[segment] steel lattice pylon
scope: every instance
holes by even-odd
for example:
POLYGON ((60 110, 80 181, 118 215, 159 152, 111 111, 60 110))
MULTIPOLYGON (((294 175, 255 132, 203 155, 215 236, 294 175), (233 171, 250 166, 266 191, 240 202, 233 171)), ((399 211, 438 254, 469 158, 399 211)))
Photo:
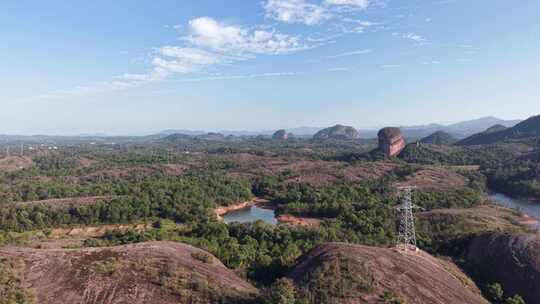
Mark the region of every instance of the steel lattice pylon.
POLYGON ((418 208, 418 207, 412 204, 412 192, 415 187, 409 187, 403 187, 399 188, 401 192, 401 204, 395 208, 400 212, 400 219, 398 235, 397 240, 397 249, 410 250, 416 251, 417 249, 418 251, 416 239, 414 218, 413 213, 413 209, 418 208))

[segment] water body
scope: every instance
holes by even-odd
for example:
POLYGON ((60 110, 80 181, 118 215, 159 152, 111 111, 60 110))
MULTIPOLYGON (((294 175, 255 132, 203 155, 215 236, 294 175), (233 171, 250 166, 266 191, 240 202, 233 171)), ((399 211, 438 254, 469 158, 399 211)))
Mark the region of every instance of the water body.
POLYGON ((244 223, 251 223, 260 220, 273 225, 277 225, 277 220, 275 215, 275 211, 270 209, 266 209, 253 205, 251 207, 230 212, 227 213, 222 216, 225 223, 237 222, 244 223))
MULTIPOLYGON (((495 193, 489 196, 493 201, 499 204, 509 208, 517 209, 531 216, 540 221, 540 202, 536 202, 528 200, 522 199, 515 199, 500 193, 495 193)), ((540 229, 540 223, 536 228, 540 229)))

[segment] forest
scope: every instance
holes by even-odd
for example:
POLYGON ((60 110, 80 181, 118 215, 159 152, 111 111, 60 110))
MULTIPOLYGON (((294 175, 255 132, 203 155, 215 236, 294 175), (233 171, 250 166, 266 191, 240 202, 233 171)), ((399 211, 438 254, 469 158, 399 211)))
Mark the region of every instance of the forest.
MULTIPOLYGON (((500 145, 478 148, 437 147, 428 145, 409 145, 398 157, 387 159, 372 151, 373 143, 333 142, 314 142, 298 139, 285 143, 264 139, 253 139, 245 142, 221 144, 207 141, 183 143, 165 142, 148 145, 89 146, 85 145, 68 145, 56 151, 31 155, 32 166, 19 170, 5 170, 0 173, 0 245, 22 244, 34 238, 48 238, 54 229, 112 224, 147 224, 149 229, 131 229, 108 232, 100 236, 86 238, 80 247, 98 247, 137 243, 155 240, 168 240, 190 244, 212 253, 229 268, 267 291, 267 302, 272 304, 275 293, 290 292, 290 283, 285 278, 300 257, 318 245, 329 242, 339 242, 388 247, 396 242, 398 193, 394 185, 414 180, 421 173, 435 174, 442 181, 450 176, 458 180, 457 185, 448 187, 437 184, 430 178, 421 181, 428 185, 414 192, 413 201, 425 213, 433 210, 472 208, 486 204, 485 198, 488 189, 526 197, 540 197, 540 167, 538 159, 522 158, 523 148, 500 145), (314 227, 283 225, 272 226, 263 222, 226 224, 216 216, 214 209, 249 201, 255 197, 266 198, 277 214, 319 219, 320 224, 314 227), (476 168, 472 170, 459 169, 466 166, 476 168), (300 177, 311 177, 303 181, 300 177)), ((435 254, 448 253, 447 248, 458 243, 470 234, 468 228, 460 227, 459 234, 425 229, 420 230, 419 242, 423 248, 435 254)), ((299 304, 309 295, 297 298, 299 304)), ((419 223, 421 228, 431 224, 419 223)))

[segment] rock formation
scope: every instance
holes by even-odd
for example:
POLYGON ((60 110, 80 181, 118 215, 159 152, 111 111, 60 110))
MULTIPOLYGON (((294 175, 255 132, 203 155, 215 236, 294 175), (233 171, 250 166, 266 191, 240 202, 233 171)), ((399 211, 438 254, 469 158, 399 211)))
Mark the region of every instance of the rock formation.
POLYGON ((378 134, 379 149, 388 156, 391 157, 398 155, 405 147, 406 143, 403 137, 399 128, 389 127, 381 129, 378 134))
POLYGON ((481 282, 488 283, 498 282, 503 286, 506 296, 511 296, 518 294, 523 297, 526 303, 540 303, 540 235, 536 234, 511 234, 494 233, 479 236, 473 239, 468 247, 464 257, 466 262, 481 282))
POLYGON ((289 134, 285 131, 287 130, 282 129, 277 131, 273 134, 272 138, 276 140, 287 140, 289 136, 289 134))
POLYGON ((401 252, 394 249, 372 247, 342 243, 330 243, 321 245, 300 258, 299 264, 295 267, 290 275, 301 293, 314 300, 312 303, 395 303, 421 304, 432 303, 449 303, 488 304, 474 283, 452 262, 436 258, 422 251, 414 252, 401 252))
POLYGON ((316 140, 335 139, 340 140, 353 140, 359 138, 359 132, 354 128, 350 126, 344 126, 340 124, 321 130, 314 135, 312 139, 316 140))
MULTIPOLYGON (((236 275, 233 271, 226 268, 217 258, 205 251, 185 244, 169 242, 150 242, 109 248, 59 249, 7 248, 0 248, 0 266, 8 260, 8 275, 18 279, 16 283, 21 283, 10 292, 31 299, 28 303, 52 304, 57 303, 98 303, 109 304, 130 303, 134 304, 143 303, 165 304, 174 303, 243 303, 247 300, 251 300, 259 293, 256 288, 236 275)), ((0 267, 0 296, 6 287, 1 279, 2 274, 6 271, 6 267, 0 267)), ((7 286, 9 295, 11 285, 7 286)))

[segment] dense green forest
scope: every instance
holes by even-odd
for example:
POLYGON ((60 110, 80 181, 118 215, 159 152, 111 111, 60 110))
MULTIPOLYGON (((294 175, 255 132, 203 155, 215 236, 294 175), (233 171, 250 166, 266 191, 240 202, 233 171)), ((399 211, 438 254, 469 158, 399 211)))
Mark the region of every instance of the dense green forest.
MULTIPOLYGON (((445 188, 434 186, 414 191, 413 202, 425 211, 452 208, 471 208, 484 204, 488 188, 518 196, 540 197, 540 161, 532 157, 523 157, 531 152, 522 146, 493 145, 482 147, 449 147, 410 144, 398 157, 387 159, 369 143, 341 142, 313 142, 303 139, 296 139, 286 142, 264 139, 251 139, 240 143, 203 141, 176 142, 147 145, 130 144, 111 146, 68 145, 57 151, 27 156, 32 162, 32 166, 18 170, 8 170, 0 172, 0 244, 14 244, 40 234, 48 236, 53 228, 143 223, 150 225, 147 230, 133 229, 109 232, 102 236, 85 239, 83 246, 107 246, 157 240, 171 240, 195 245, 214 254, 227 266, 257 285, 268 290, 268 303, 272 303, 272 294, 278 292, 291 292, 290 282, 283 278, 296 263, 298 258, 319 244, 335 241, 378 246, 392 246, 396 239, 398 193, 394 185, 400 182, 406 182, 422 170, 450 170, 463 180, 463 185, 445 188), (320 219, 320 225, 313 227, 282 225, 273 226, 260 221, 246 224, 226 224, 215 215, 214 208, 252 200, 253 196, 267 198, 278 216, 283 214, 320 219), (360 170, 360 179, 347 179, 350 170, 378 162, 390 167, 378 175, 360 170), (299 180, 306 175, 321 175, 325 169, 331 178, 316 178, 314 182, 299 180)), ((440 223, 419 223, 419 244, 432 253, 449 253, 449 249, 468 237, 470 230, 459 220, 440 217, 440 223)))

